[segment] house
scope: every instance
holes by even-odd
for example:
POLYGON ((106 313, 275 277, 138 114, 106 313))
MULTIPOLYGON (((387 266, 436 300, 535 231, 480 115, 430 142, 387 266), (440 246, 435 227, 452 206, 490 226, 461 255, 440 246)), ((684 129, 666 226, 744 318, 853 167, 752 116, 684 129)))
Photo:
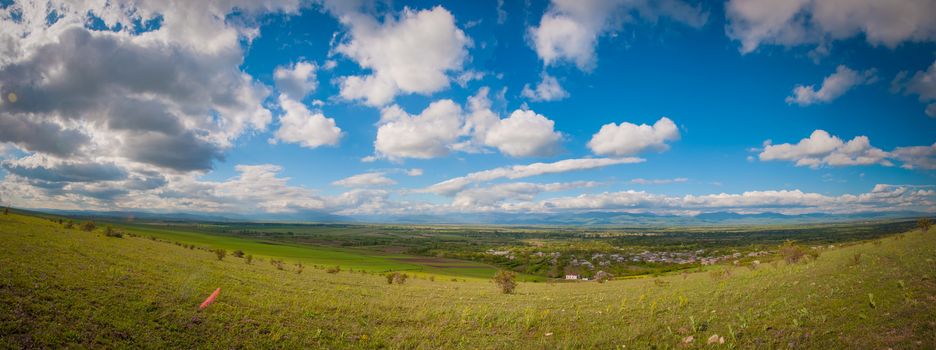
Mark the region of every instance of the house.
POLYGON ((575 274, 567 274, 566 276, 565 274, 565 279, 568 280, 578 280, 579 278, 579 276, 575 274))

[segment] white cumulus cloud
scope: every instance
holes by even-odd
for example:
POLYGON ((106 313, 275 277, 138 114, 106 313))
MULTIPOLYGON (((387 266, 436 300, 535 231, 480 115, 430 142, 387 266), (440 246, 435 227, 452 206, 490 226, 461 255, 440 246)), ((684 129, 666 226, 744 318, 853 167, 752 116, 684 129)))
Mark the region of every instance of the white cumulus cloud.
POLYGON ((276 85, 279 90, 293 100, 301 101, 306 96, 317 88, 316 72, 317 66, 313 63, 301 61, 288 66, 279 66, 274 71, 274 80, 276 85))
POLYGON ((839 65, 835 72, 824 79, 820 88, 818 89, 813 85, 798 85, 794 87, 793 94, 784 100, 789 104, 796 104, 802 106, 806 106, 817 103, 829 102, 839 97, 855 86, 874 83, 877 79, 876 74, 876 70, 872 69, 859 72, 851 69, 843 65, 839 65))
POLYGON ((758 156, 761 161, 771 161, 775 160, 795 162, 796 166, 808 166, 812 168, 817 168, 824 165, 831 166, 865 165, 878 164, 889 166, 893 165, 888 159, 889 153, 871 145, 868 136, 858 136, 846 142, 836 136, 831 135, 823 130, 815 130, 808 138, 804 138, 795 144, 786 143, 782 144, 771 144, 767 142, 758 156))
POLYGON ((276 140, 291 143, 295 143, 307 148, 315 148, 326 145, 337 145, 342 137, 342 131, 336 124, 334 119, 325 117, 322 113, 313 113, 303 104, 281 94, 279 99, 280 105, 285 112, 279 119, 280 126, 275 135, 276 140))
POLYGON ((654 22, 663 17, 695 27, 701 27, 707 20, 708 14, 696 6, 692 6, 677 0, 650 1, 644 0, 631 1, 621 0, 553 0, 537 26, 528 28, 528 33, 537 54, 546 66, 567 62, 574 63, 580 70, 591 70, 596 63, 595 48, 600 37, 619 28, 623 23, 632 22, 638 19, 654 22))
POLYGON ((925 113, 930 117, 936 118, 936 60, 926 71, 917 71, 907 82, 902 82, 900 78, 906 75, 906 72, 901 72, 895 82, 897 90, 903 90, 905 93, 918 95, 921 102, 926 103, 925 113))
POLYGON ((569 96, 569 93, 563 89, 556 78, 544 73, 541 81, 535 88, 531 88, 528 84, 524 85, 520 95, 534 101, 553 101, 565 99, 569 96))
POLYGON ((339 21, 349 28, 349 38, 339 43, 335 51, 353 60, 362 68, 371 70, 372 74, 347 76, 340 80, 340 95, 347 100, 363 100, 367 105, 382 106, 392 102, 396 95, 415 93, 427 95, 442 90, 450 85, 449 73, 461 71, 468 54, 467 49, 471 44, 470 38, 456 26, 454 16, 443 7, 437 6, 431 9, 417 10, 406 8, 398 16, 388 15, 381 22, 368 15, 355 12, 339 13, 339 21))
POLYGON ((677 126, 668 117, 662 117, 652 125, 643 124, 639 125, 623 122, 619 124, 611 123, 604 125, 591 139, 588 143, 588 147, 596 154, 618 156, 633 155, 649 149, 664 151, 669 149, 668 141, 678 140, 680 136, 677 126))
POLYGON ((936 2, 916 0, 791 0, 785 1, 763 0, 731 0, 726 4, 727 32, 730 38, 741 42, 741 53, 750 53, 765 44, 792 46, 822 43, 833 40, 840 40, 861 36, 870 44, 893 48, 901 43, 910 41, 931 42, 936 40, 936 24, 932 14, 936 12, 936 2))

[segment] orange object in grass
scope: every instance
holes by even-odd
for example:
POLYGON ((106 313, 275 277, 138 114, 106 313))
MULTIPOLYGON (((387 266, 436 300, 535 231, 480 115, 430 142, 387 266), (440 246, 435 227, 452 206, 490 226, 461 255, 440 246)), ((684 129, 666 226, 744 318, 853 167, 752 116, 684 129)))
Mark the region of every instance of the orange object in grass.
POLYGON ((204 309, 212 303, 213 303, 215 299, 216 299, 220 292, 221 288, 219 286, 199 307, 199 309, 204 309))

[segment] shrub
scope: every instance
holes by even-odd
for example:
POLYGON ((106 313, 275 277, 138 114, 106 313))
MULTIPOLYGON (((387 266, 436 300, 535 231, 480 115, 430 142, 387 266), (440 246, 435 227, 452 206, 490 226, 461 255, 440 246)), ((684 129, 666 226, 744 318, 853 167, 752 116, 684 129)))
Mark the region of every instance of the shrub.
POLYGON ((9 207, 5 207, 3 211, 4 216, 5 215, 8 215, 10 210, 10 208, 9 207))
POLYGON ((120 232, 115 230, 110 226, 106 226, 105 229, 105 236, 109 237, 122 238, 123 234, 120 232))
POLYGON ((595 274, 594 279, 599 283, 603 283, 609 280, 613 277, 611 274, 604 271, 599 271, 595 274))
POLYGON ((787 241, 780 247, 779 251, 780 253, 788 264, 793 264, 798 262, 802 260, 807 256, 813 259, 818 258, 819 254, 817 250, 810 251, 792 241, 787 241))
POLYGON ((222 248, 217 248, 219 249, 215 249, 214 251, 218 260, 220 261, 224 259, 225 258, 227 254, 226 250, 222 248))
POLYGON ((232 256, 239 258, 243 258, 244 257, 244 253, 243 251, 238 249, 233 252, 232 251, 232 256))
POLYGON ((304 268, 304 267, 301 262, 298 262, 295 264, 296 268, 296 272, 297 274, 301 274, 303 272, 304 268))
POLYGON ((929 218, 921 218, 917 221, 917 225, 921 230, 923 233, 928 232, 932 224, 932 220, 929 218))
POLYGON ((326 272, 332 274, 336 274, 340 272, 341 270, 340 266, 334 266, 336 267, 331 267, 326 269, 326 272))
POLYGON ((409 276, 407 274, 398 272, 394 272, 392 273, 388 273, 386 276, 388 285, 389 284, 401 284, 401 285, 405 283, 409 276))
POLYGON ((96 224, 92 221, 88 221, 81 224, 81 229, 84 231, 89 232, 93 231, 96 227, 96 224))
POLYGON ((65 229, 73 229, 74 227, 74 223, 71 221, 69 221, 65 223, 64 226, 65 229))
POLYGON ((709 272, 710 277, 714 280, 721 280, 730 277, 731 273, 731 271, 727 268, 719 270, 713 270, 709 272))
POLYGON ((245 264, 252 264, 253 258, 253 256, 248 254, 245 258, 246 258, 245 262, 247 263, 245 264))
POLYGON ((516 276, 514 272, 506 270, 499 270, 495 275, 493 279, 494 282, 501 291, 505 294, 512 294, 515 289, 517 284, 515 280, 516 276))
POLYGON ((280 270, 284 270, 284 265, 282 261, 280 260, 271 259, 270 262, 276 269, 280 270))

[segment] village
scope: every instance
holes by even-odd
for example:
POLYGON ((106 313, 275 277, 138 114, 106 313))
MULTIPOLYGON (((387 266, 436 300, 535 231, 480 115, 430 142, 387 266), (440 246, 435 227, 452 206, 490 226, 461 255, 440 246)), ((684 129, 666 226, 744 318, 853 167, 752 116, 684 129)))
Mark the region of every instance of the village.
POLYGON ((619 271, 633 265, 665 266, 694 265, 706 266, 726 262, 737 264, 745 258, 750 259, 772 254, 772 251, 761 250, 744 253, 740 252, 733 252, 729 254, 718 254, 701 249, 689 251, 655 251, 645 250, 639 253, 621 252, 612 253, 604 252, 596 252, 584 255, 580 252, 576 253, 565 253, 557 251, 547 252, 541 251, 525 252, 521 250, 503 250, 491 249, 485 252, 489 260, 526 261, 537 261, 544 262, 563 271, 562 278, 568 280, 588 280, 600 271, 619 271))

